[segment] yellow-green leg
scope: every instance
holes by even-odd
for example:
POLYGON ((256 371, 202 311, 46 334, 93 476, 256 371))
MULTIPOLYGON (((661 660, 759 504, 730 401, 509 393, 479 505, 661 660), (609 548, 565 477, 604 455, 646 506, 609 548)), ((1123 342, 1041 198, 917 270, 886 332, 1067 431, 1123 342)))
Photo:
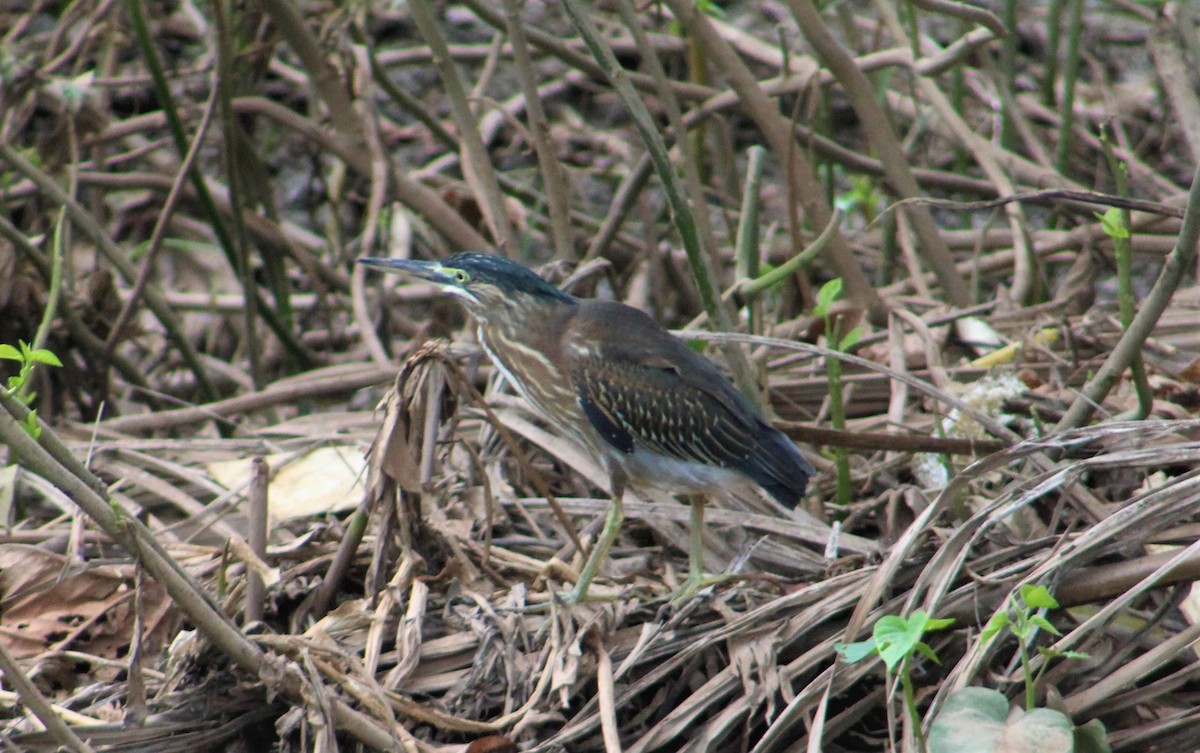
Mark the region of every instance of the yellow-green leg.
POLYGON ((703 496, 695 495, 689 499, 691 505, 689 565, 689 576, 673 595, 672 602, 678 604, 690 598, 703 588, 726 580, 731 576, 723 575, 706 576, 704 572, 703 555, 704 508, 705 500, 703 496))
POLYGON ((579 602, 586 599, 590 584, 597 573, 600 565, 606 558, 618 534, 624 517, 623 508, 624 483, 614 483, 612 503, 607 515, 604 527, 581 571, 575 588, 568 597, 571 602, 579 602))
POLYGON ((703 532, 704 500, 703 496, 695 495, 689 499, 691 508, 690 523, 689 576, 674 594, 673 600, 679 602, 690 598, 704 585, 703 550, 703 532))

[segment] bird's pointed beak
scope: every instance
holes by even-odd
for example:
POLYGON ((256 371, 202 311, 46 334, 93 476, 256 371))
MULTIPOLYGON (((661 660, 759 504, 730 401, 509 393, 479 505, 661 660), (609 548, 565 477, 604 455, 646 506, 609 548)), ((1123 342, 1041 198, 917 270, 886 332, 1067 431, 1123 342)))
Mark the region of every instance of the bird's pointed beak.
POLYGON ((358 263, 366 267, 390 273, 408 274, 414 277, 428 281, 444 288, 453 288, 455 284, 455 279, 446 267, 437 262, 431 261, 405 260, 369 257, 358 258, 358 263))

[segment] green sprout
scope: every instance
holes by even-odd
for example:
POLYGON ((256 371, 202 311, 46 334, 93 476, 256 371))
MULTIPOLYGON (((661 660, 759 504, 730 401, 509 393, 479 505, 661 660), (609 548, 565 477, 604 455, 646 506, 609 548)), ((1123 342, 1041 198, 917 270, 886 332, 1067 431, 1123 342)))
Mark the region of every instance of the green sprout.
POLYGON ((835 643, 835 649, 846 663, 856 663, 872 655, 878 655, 883 662, 890 682, 898 667, 904 702, 920 750, 925 750, 926 746, 916 702, 911 676, 913 657, 918 654, 935 662, 940 663, 934 650, 921 640, 926 633, 946 628, 953 624, 954 619, 934 618, 919 609, 908 618, 892 615, 884 615, 874 624, 872 639, 848 644, 835 643))
POLYGON ((1035 689, 1050 660, 1058 658, 1075 659, 1086 658, 1088 654, 1074 651, 1058 651, 1042 647, 1037 650, 1045 659, 1035 676, 1031 671, 1030 650, 1037 630, 1043 630, 1055 636, 1061 636, 1061 632, 1041 614, 1040 610, 1060 608, 1059 604, 1046 587, 1026 584, 1019 589, 1019 595, 1012 599, 1007 609, 997 612, 989 621, 979 639, 985 642, 992 639, 1006 628, 1017 638, 1024 676, 1026 709, 1031 711, 1035 706, 1035 689))
MULTIPOLYGON (((9 377, 4 391, 5 395, 19 400, 25 405, 30 405, 36 398, 36 393, 28 391, 35 365, 39 363, 62 368, 62 363, 56 355, 48 349, 34 348, 22 340, 19 344, 19 348, 6 343, 0 343, 0 359, 16 361, 20 363, 18 373, 9 377)), ((41 429, 35 410, 31 410, 21 425, 35 440, 41 436, 41 429)))
MULTIPOLYGON (((858 342, 862 334, 862 329, 857 326, 842 336, 838 331, 837 319, 832 312, 832 305, 838 298, 842 290, 842 279, 835 278, 822 285, 817 294, 817 303, 814 307, 813 315, 824 320, 826 338, 830 349, 840 352, 847 352, 858 342)), ((841 360, 835 357, 827 357, 826 362, 826 373, 829 386, 831 423, 836 430, 844 430, 846 418, 841 375, 841 360)), ((836 501, 842 505, 847 505, 853 500, 849 463, 849 454, 845 447, 834 447, 833 451, 837 472, 837 486, 836 501)))

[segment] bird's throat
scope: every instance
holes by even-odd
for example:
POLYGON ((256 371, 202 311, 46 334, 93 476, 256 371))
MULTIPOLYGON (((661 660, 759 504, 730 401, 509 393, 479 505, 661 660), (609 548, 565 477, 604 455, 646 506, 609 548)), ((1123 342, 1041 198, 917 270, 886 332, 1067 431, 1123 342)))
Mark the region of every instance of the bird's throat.
POLYGON ((554 425, 571 427, 580 425, 582 417, 569 373, 564 373, 558 357, 557 332, 548 331, 547 322, 532 322, 514 321, 501 324, 479 322, 478 333, 480 344, 494 365, 528 402, 554 425), (552 347, 548 347, 543 338, 551 338, 552 347))

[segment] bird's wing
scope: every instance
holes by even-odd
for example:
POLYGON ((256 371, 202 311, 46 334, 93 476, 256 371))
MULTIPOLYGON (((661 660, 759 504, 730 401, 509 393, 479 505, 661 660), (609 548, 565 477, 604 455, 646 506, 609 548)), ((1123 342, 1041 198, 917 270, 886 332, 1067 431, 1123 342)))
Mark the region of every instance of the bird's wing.
POLYGON ((604 363, 597 360, 581 363, 575 371, 575 385, 580 405, 592 425, 605 440, 623 452, 633 452, 636 442, 667 457, 722 467, 739 467, 752 455, 756 444, 744 417, 730 411, 709 393, 690 384, 672 368, 648 363, 604 363))
POLYGON ((584 310, 582 319, 570 329, 565 355, 581 407, 594 428, 607 441, 622 452, 632 452, 636 442, 669 457, 721 467, 742 467, 760 448, 756 436, 764 426, 746 402, 712 364, 636 310, 613 304, 584 310), (603 316, 602 327, 588 317, 603 316))

